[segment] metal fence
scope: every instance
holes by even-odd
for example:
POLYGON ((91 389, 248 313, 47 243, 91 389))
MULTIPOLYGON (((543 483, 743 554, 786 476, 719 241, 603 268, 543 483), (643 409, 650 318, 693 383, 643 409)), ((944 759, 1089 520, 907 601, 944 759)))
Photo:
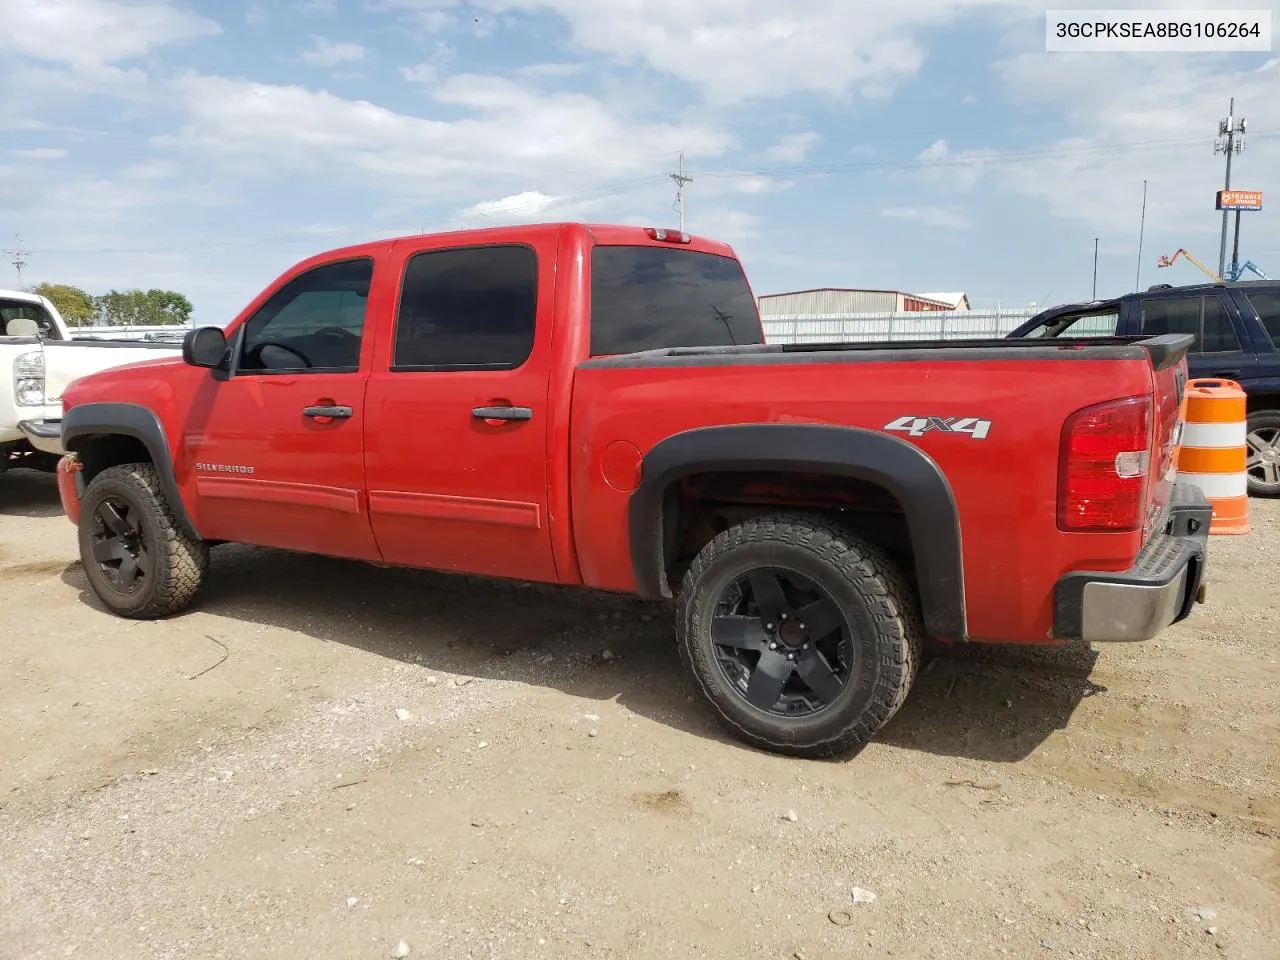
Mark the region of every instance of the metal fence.
POLYGON ((121 326, 93 325, 95 326, 70 327, 72 338, 88 338, 118 340, 143 340, 180 341, 192 327, 184 325, 121 326))
POLYGON ((986 310, 825 315, 799 314, 766 316, 762 317, 767 343, 853 342, 1000 338, 1039 311, 1033 308, 986 310))

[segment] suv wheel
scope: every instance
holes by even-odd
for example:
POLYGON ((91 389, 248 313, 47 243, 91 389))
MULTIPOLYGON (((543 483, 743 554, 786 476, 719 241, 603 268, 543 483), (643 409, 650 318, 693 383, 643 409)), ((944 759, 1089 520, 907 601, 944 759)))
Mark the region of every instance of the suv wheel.
POLYGON ((82 565, 94 593, 116 615, 140 619, 158 618, 175 613, 187 606, 196 595, 208 566, 208 546, 190 535, 179 525, 161 488, 156 470, 151 464, 135 463, 106 468, 89 483, 81 505, 78 535, 82 565))
POLYGON ((1280 497, 1280 410, 1260 410, 1249 414, 1247 420, 1247 437, 1248 457, 1246 470, 1248 477, 1247 485, 1249 495, 1264 497, 1280 497))
POLYGON ((899 569, 883 551, 823 517, 790 513, 750 519, 721 533, 701 550, 684 576, 678 610, 677 631, 681 655, 723 723, 739 739, 766 750, 795 756, 832 757, 855 754, 890 720, 904 702, 918 668, 923 629, 917 605, 899 569))

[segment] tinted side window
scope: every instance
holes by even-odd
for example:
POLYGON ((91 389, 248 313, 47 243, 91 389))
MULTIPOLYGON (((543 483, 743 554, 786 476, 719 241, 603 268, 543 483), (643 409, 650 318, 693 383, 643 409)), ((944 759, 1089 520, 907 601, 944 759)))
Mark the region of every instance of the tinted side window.
POLYGON ((532 352, 536 323, 537 289, 537 257, 532 249, 520 244, 429 251, 412 256, 405 269, 396 329, 392 370, 455 369, 515 369, 524 363, 532 352))
POLYGON ((1203 330, 1203 353, 1217 353, 1236 352, 1241 349, 1239 341, 1227 310, 1219 297, 1213 296, 1204 299, 1203 330))
POLYGON ((1173 298, 1146 301, 1142 302, 1140 332, 1146 336, 1157 336, 1167 334, 1190 334, 1196 338, 1190 352, 1202 353, 1202 338, 1200 334, 1200 324, 1203 298, 1173 298))
POLYGON ((373 260, 361 259, 328 264, 314 268, 288 282, 244 323, 238 372, 287 370, 295 372, 353 371, 358 369, 368 295, 373 272, 373 260))
POLYGON ((1280 293, 1259 293, 1249 294, 1247 298, 1258 316, 1273 344, 1280 350, 1280 293))
POLYGON ((590 354, 596 356, 691 346, 716 346, 763 343, 757 306, 739 262, 731 258, 682 249, 619 246, 598 246, 593 249, 591 273, 590 354))

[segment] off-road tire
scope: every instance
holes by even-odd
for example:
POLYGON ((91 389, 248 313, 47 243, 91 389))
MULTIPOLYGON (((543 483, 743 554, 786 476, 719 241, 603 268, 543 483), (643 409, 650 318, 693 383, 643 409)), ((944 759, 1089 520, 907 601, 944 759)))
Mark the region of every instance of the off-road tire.
POLYGON ((161 487, 155 467, 148 463, 132 463, 106 468, 91 480, 82 499, 78 535, 82 566, 95 595, 116 615, 136 619, 155 619, 175 614, 189 605, 198 592, 208 568, 209 552, 207 543, 190 535, 177 520, 170 504, 161 487), (106 497, 118 497, 137 512, 153 569, 137 593, 129 594, 118 591, 101 571, 93 553, 94 513, 106 497))
POLYGON ((719 534, 700 551, 685 574, 676 604, 676 629, 679 654, 725 727, 734 737, 765 751, 807 758, 843 758, 857 754, 902 707, 919 668, 924 630, 917 599, 902 573, 885 552, 849 530, 820 515, 789 512, 750 519, 719 534), (823 588, 849 613, 855 642, 860 648, 862 670, 874 673, 867 682, 852 677, 841 695, 824 710, 809 717, 783 717, 752 707, 731 685, 717 661, 711 638, 711 619, 722 590, 749 569, 761 567, 791 568, 823 588))

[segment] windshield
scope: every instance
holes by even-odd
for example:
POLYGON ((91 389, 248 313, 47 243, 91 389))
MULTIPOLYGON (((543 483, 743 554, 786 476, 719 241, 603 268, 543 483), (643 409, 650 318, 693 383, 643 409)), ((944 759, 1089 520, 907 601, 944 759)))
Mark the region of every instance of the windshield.
POLYGON ((764 342, 757 307, 739 261, 732 258, 682 249, 630 246, 596 246, 592 252, 591 305, 591 356, 599 356, 681 347, 757 344, 764 342))
POLYGON ((1080 337, 1114 337, 1118 328, 1119 313, 1116 308, 1107 311, 1069 314, 1058 317, 1027 332, 1025 336, 1029 338, 1050 338, 1064 336, 1073 338, 1080 337))
POLYGON ((52 320, 47 311, 39 304, 28 301, 0 298, 0 335, 13 336, 22 335, 9 331, 10 321, 26 319, 32 321, 38 326, 38 336, 42 339, 57 338, 52 320))

